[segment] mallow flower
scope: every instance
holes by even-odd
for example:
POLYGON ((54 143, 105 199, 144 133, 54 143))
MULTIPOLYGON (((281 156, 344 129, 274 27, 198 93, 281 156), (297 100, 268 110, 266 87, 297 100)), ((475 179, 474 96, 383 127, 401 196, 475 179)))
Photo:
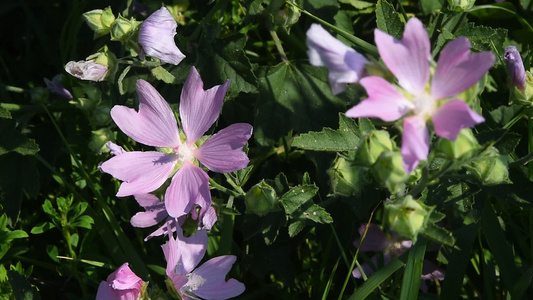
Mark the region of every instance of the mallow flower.
POLYGON ((388 122, 397 120, 408 115, 403 121, 403 127, 401 153, 405 170, 408 174, 415 169, 419 162, 427 158, 429 151, 430 137, 425 123, 431 119, 436 135, 452 141, 456 139, 461 129, 471 127, 484 121, 484 118, 469 108, 465 102, 454 97, 472 86, 481 79, 494 63, 495 57, 491 52, 482 52, 470 55, 470 42, 466 37, 460 37, 448 43, 441 52, 435 71, 431 74, 431 65, 430 42, 427 33, 422 23, 417 18, 411 18, 407 23, 401 41, 377 29, 375 31, 375 40, 380 56, 385 64, 398 80, 399 88, 380 77, 371 76, 363 78, 359 82, 366 90, 368 97, 346 112, 347 116, 355 118, 362 117, 376 117, 388 122), (431 84, 428 83, 431 76, 431 84))
POLYGON ((521 91, 524 92, 525 87, 526 83, 526 74, 524 66, 520 54, 515 46, 506 46, 504 54, 504 60, 508 71, 509 79, 510 83, 521 91))
POLYGON ((109 275, 106 281, 101 282, 97 291, 96 300, 135 300, 140 299, 141 293, 143 289, 143 280, 135 274, 129 267, 129 263, 125 263, 116 270, 116 271, 109 275))
MULTIPOLYGON (((232 278, 226 281, 225 277, 237 259, 232 255, 226 255, 213 258, 209 260, 191 272, 183 274, 179 273, 179 269, 171 270, 167 267, 167 275, 171 280, 176 290, 183 300, 203 299, 210 300, 221 300, 235 297, 243 293, 245 289, 244 284, 232 278)), ((165 256, 169 262, 168 254, 165 251, 165 256)))
POLYGON ((357 83, 366 73, 365 65, 369 62, 364 56, 347 46, 327 32, 323 27, 317 24, 312 24, 307 33, 308 56, 311 64, 315 66, 327 66, 329 73, 328 78, 333 94, 338 94, 344 91, 347 83, 357 83))
POLYGON ((97 63, 93 60, 82 60, 77 62, 73 61, 69 61, 65 66, 65 70, 70 74, 75 77, 83 80, 94 81, 103 81, 108 70, 108 67, 97 63))
POLYGON ((176 33, 177 23, 167 8, 163 6, 158 10, 153 13, 141 24, 138 35, 138 41, 145 53, 160 60, 165 63, 169 63, 177 66, 185 57, 175 44, 174 37, 176 33))
POLYGON ((218 117, 229 83, 229 79, 225 84, 216 86, 206 91, 203 88, 203 83, 196 69, 193 66, 181 92, 180 113, 185 139, 180 141, 180 133, 174 113, 163 97, 145 80, 137 80, 137 91, 139 95, 139 111, 123 106, 118 105, 112 108, 111 115, 118 127, 132 139, 143 144, 155 147, 159 151, 138 151, 126 152, 115 156, 100 165, 101 170, 123 181, 117 193, 119 197, 149 193, 161 187, 169 177, 173 177, 166 191, 164 198, 166 210, 170 217, 177 218, 191 213, 193 219, 203 219, 211 204, 208 174, 198 166, 198 161, 210 170, 223 173, 235 171, 247 167, 249 160, 242 148, 252 134, 252 126, 244 123, 232 124, 203 141, 202 137, 218 117), (197 207, 202 208, 198 212, 197 207))
POLYGON ((62 79, 63 75, 61 74, 56 74, 50 81, 48 78, 44 78, 44 80, 47 90, 53 93, 66 99, 73 99, 73 97, 71 93, 64 87, 62 83, 62 79))

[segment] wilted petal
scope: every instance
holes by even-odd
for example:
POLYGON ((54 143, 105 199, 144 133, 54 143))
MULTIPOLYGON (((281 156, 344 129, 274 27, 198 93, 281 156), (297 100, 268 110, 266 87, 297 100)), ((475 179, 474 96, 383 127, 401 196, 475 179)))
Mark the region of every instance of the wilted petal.
POLYGON ((519 90, 524 91, 525 86, 526 82, 526 75, 524 65, 521 58, 520 54, 515 46, 507 46, 505 49, 504 58, 507 69, 508 70, 509 80, 511 84, 519 89, 519 90))
POLYGON ((365 117, 376 117, 386 121, 394 121, 400 118, 414 108, 413 103, 408 100, 387 81, 380 77, 371 76, 361 79, 360 83, 365 89, 369 97, 346 112, 346 116, 354 118, 365 117))
POLYGON ((310 28, 307 32, 307 42, 309 59, 311 64, 317 66, 327 66, 329 74, 328 77, 333 94, 338 94, 344 91, 346 87, 346 83, 356 83, 366 74, 365 64, 369 62, 365 57, 335 38, 318 24, 312 24, 310 28))
POLYGON ((123 106, 114 106, 111 111, 111 116, 119 128, 127 135, 138 142, 151 146, 158 147, 175 147, 180 145, 179 133, 176 119, 172 110, 166 101, 153 86, 143 80, 138 80, 136 85, 139 98, 139 113, 133 109, 123 106))
POLYGON ((165 196, 165 205, 169 215, 176 218, 190 213, 197 206, 201 207, 200 215, 203 216, 211 204, 211 197, 209 189, 209 176, 202 170, 190 162, 189 161, 185 161, 178 171, 173 177, 170 186, 167 188, 165 196))
POLYGON ((403 159, 403 163, 406 173, 411 173, 416 167, 421 160, 425 160, 427 158, 429 151, 429 135, 426 127, 426 123, 424 119, 417 116, 409 117, 404 120, 403 128, 401 152, 403 159))
POLYGON ((166 273, 169 275, 174 273, 181 274, 186 274, 191 272, 198 264, 204 256, 207 248, 207 232, 204 230, 198 230, 190 237, 184 237, 183 232, 181 228, 177 228, 176 232, 177 234, 177 239, 174 239, 173 233, 169 234, 169 242, 161 246, 163 250, 167 263, 166 273))
POLYGON ((192 145, 208 130, 218 117, 229 85, 229 80, 222 85, 215 86, 208 90, 204 91, 202 79, 195 67, 191 67, 191 70, 182 90, 180 104, 180 113, 183 129, 186 135, 188 145, 192 145))
POLYGON ((238 296, 244 292, 245 288, 244 284, 234 279, 224 280, 227 274, 236 260, 236 257, 232 255, 226 255, 213 258, 206 262, 191 273, 188 277, 188 282, 181 288, 195 294, 196 296, 207 299, 226 299, 238 296))
POLYGON ((62 81, 62 74, 58 74, 54 76, 52 80, 47 79, 49 78, 44 78, 44 81, 46 85, 48 91, 49 91, 66 99, 73 99, 72 94, 63 86, 62 81))
POLYGON ((465 102, 456 99, 446 103, 442 106, 433 114, 432 119, 434 125, 435 133, 439 136, 452 141, 456 139, 461 129, 473 127, 477 124, 484 122, 484 118, 469 108, 465 102))
POLYGON ((157 189, 165 182, 172 172, 177 160, 176 156, 153 151, 141 152, 126 152, 120 155, 115 156, 103 163, 100 167, 101 170, 124 182, 121 185, 116 195, 122 197, 137 194, 149 193, 157 189))
POLYGON ((68 73, 75 77, 83 80, 96 81, 102 81, 107 73, 108 68, 104 65, 98 64, 91 60, 89 61, 82 61, 77 62, 71 61, 66 64, 65 69, 68 73))
POLYGON ((217 133, 209 138, 201 147, 195 150, 195 157, 204 165, 212 171, 223 173, 231 172, 245 168, 249 162, 247 155, 243 152, 242 148, 250 137, 252 133, 253 129, 251 125, 244 123, 235 123, 221 130, 217 133))
POLYGON ((364 223, 360 226, 358 230, 361 237, 353 243, 356 248, 362 247, 360 249, 361 252, 377 252, 383 250, 387 244, 388 240, 384 232, 376 225, 371 223, 369 224, 364 223), (361 239, 366 229, 368 224, 368 229, 364 240, 361 246, 361 244, 361 239))
POLYGON ((431 58, 429 37, 423 24, 417 18, 410 18, 406 25, 404 33, 401 41, 377 29, 375 31, 375 40, 380 56, 389 69, 396 77, 400 85, 412 94, 416 95, 423 91, 429 78, 430 72, 430 64, 431 58))
POLYGON ((186 57, 175 44, 174 37, 176 33, 177 23, 166 7, 162 7, 153 13, 141 24, 138 35, 138 41, 146 54, 159 59, 163 62, 177 65, 186 57))
POLYGON ((494 54, 487 52, 483 52, 470 55, 470 43, 468 39, 464 37, 459 37, 447 44, 442 51, 439 58, 432 81, 431 94, 435 99, 441 99, 454 96, 468 89, 481 79, 492 66, 495 60, 494 54))

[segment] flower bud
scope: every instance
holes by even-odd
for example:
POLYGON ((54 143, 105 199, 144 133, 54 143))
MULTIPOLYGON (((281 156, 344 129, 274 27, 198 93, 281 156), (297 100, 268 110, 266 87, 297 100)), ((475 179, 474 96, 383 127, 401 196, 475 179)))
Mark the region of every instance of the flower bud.
POLYGON ((371 168, 375 178, 383 185, 388 188, 391 193, 397 193, 402 191, 405 186, 405 182, 408 178, 408 176, 405 172, 403 165, 403 158, 399 152, 385 151, 380 155, 375 163, 371 168))
POLYGON ((136 30, 141 23, 132 18, 129 20, 119 15, 119 16, 112 25, 111 30, 111 40, 115 41, 119 41, 125 44, 136 32, 136 30))
POLYGON ((359 166, 354 165, 348 160, 341 156, 339 156, 335 159, 333 167, 329 171, 332 189, 335 194, 346 196, 350 196, 360 191, 366 183, 367 169, 359 166))
POLYGON ((508 157, 504 155, 499 155, 497 148, 492 148, 488 154, 489 155, 485 155, 474 161, 467 167, 471 174, 475 175, 485 185, 494 185, 507 183, 511 183, 509 178, 508 167, 508 157))
POLYGON ((139 277, 129 268, 128 263, 125 263, 114 272, 108 276, 107 281, 101 282, 96 296, 96 300, 112 300, 135 299, 140 299, 142 295, 146 292, 146 286, 140 277, 139 277))
POLYGON ((46 85, 47 90, 52 93, 62 97, 66 99, 72 99, 73 97, 71 93, 63 86, 62 81, 62 74, 58 74, 54 76, 52 80, 47 79, 49 78, 44 78, 44 81, 46 85))
POLYGON ((455 141, 451 141, 447 139, 440 139, 438 145, 438 150, 442 152, 447 155, 449 159, 469 158, 477 151, 474 151, 480 148, 480 147, 470 128, 466 128, 461 130, 458 136, 455 141))
POLYGON ((475 0, 448 0, 448 4, 449 4, 451 10, 458 12, 464 12, 472 8, 475 3, 475 0))
POLYGON ((367 166, 374 164, 383 151, 393 151, 393 144, 387 131, 379 130, 373 130, 369 135, 365 136, 364 140, 357 150, 356 154, 356 158, 357 162, 367 166))
POLYGON ((89 149, 97 153, 109 152, 110 148, 106 146, 107 143, 113 140, 114 140, 114 133, 108 128, 101 128, 101 129, 93 131, 92 132, 92 137, 90 142, 89 143, 89 149))
POLYGON ((397 232, 400 235, 406 238, 416 241, 417 236, 425 227, 429 219, 429 216, 433 208, 426 205, 419 201, 415 200, 409 195, 405 197, 405 198, 391 202, 385 204, 386 216, 388 222, 390 226, 390 230, 397 232))
POLYGON ((104 10, 98 9, 87 12, 83 14, 83 16, 88 25, 94 32, 94 37, 95 39, 104 35, 110 32, 110 28, 112 24, 115 20, 115 18, 110 7, 108 7, 104 10))
POLYGON ((264 216, 270 212, 276 210, 276 206, 278 199, 275 190, 269 185, 264 181, 262 181, 252 187, 245 195, 246 213, 252 213, 256 214, 260 216, 264 216))
POLYGON ((108 69, 106 66, 96 63, 92 60, 88 61, 82 61, 77 62, 73 61, 68 62, 65 67, 66 71, 73 76, 83 80, 96 81, 102 81, 106 74, 108 69))
POLYGON ((510 83, 517 88, 522 92, 524 92, 526 81, 526 74, 522 60, 520 54, 515 46, 507 46, 505 49, 504 58, 508 73, 510 83))

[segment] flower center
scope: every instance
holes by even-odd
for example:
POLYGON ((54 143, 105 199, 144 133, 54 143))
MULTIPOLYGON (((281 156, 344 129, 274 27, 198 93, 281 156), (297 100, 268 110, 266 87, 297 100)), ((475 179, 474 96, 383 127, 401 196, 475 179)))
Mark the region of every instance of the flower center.
POLYGON ((177 153, 182 161, 183 162, 188 161, 192 161, 194 157, 194 149, 196 148, 190 147, 185 143, 182 143, 177 150, 177 153))
POLYGON ((424 118, 424 119, 428 119, 431 117, 434 112, 436 108, 436 102, 434 98, 430 95, 426 93, 422 93, 422 94, 416 96, 413 100, 415 106, 414 110, 415 114, 424 118))
POLYGON ((182 287, 185 289, 191 292, 195 291, 199 288, 206 283, 207 280, 198 274, 190 273, 191 274, 187 274, 188 282, 182 287))

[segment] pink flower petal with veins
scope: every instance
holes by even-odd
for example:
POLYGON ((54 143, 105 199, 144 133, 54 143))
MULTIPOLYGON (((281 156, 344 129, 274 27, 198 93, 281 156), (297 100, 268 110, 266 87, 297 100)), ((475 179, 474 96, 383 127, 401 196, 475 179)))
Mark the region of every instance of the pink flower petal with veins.
POLYGON ((380 77, 373 76, 361 79, 360 83, 365 89, 369 97, 346 112, 346 116, 354 118, 363 117, 376 117, 386 121, 394 121, 400 118, 414 108, 414 105, 399 92, 387 81, 380 77))
POLYGON ((204 165, 211 170, 216 172, 223 173, 231 172, 245 168, 249 162, 247 155, 243 152, 242 148, 251 136, 253 129, 251 125, 244 123, 235 123, 221 130, 217 133, 209 138, 201 147, 195 150, 195 157, 204 165))
POLYGON ((165 182, 172 172, 177 161, 177 156, 153 151, 141 152, 133 151, 135 152, 127 152, 113 157, 101 164, 100 169, 104 172, 110 174, 114 177, 124 182, 121 185, 117 193, 117 197, 121 197, 152 192, 158 188, 165 182))
POLYGON ((185 161, 178 171, 173 177, 170 185, 167 189, 165 195, 165 206, 169 215, 176 218, 191 213, 197 206, 201 206, 200 217, 203 218, 203 216, 211 204, 211 197, 209 189, 209 177, 203 170, 188 161, 185 161))
POLYGON ((236 262, 236 257, 232 255, 226 255, 213 258, 209 260, 193 271, 189 277, 189 281, 181 289, 188 289, 197 296, 206 299, 226 299, 238 296, 244 292, 245 288, 244 284, 234 279, 229 279, 227 282, 225 278, 232 266, 236 262))
POLYGON ((176 239, 174 238, 173 233, 170 232, 169 237, 169 241, 165 244, 161 246, 167 261, 166 273, 169 275, 175 273, 182 274, 186 274, 192 271, 198 264, 204 256, 207 248, 207 234, 206 230, 198 230, 190 237, 184 237, 182 229, 178 227, 176 231, 177 235, 176 239))
POLYGON ((118 105, 113 107, 111 111, 111 116, 119 128, 127 135, 136 141, 150 146, 159 147, 175 147, 180 146, 179 133, 176 119, 172 110, 164 98, 147 82, 143 80, 138 80, 136 85, 139 98, 139 112, 127 107, 118 105))
POLYGON ((473 127, 477 124, 484 122, 484 118, 469 108, 465 102, 456 99, 446 103, 442 106, 433 114, 432 119, 434 125, 435 133, 439 136, 454 141, 457 137, 461 129, 473 127))
POLYGON ((308 56, 311 64, 315 66, 326 66, 328 69, 328 78, 333 94, 338 94, 344 91, 347 83, 357 83, 366 73, 365 64, 369 62, 365 57, 335 38, 330 34, 321 26, 317 24, 312 24, 307 33, 308 56))
POLYGON ((492 66, 494 64, 495 58, 493 54, 489 52, 483 52, 470 55, 470 41, 465 37, 460 37, 446 44, 440 55, 435 72, 432 79, 431 94, 435 99, 441 99, 454 96, 468 89, 481 79, 492 66))
POLYGON ((410 18, 406 25, 402 40, 398 40, 391 36, 377 29, 375 31, 375 40, 380 56, 389 69, 396 77, 400 85, 412 94, 416 95, 423 91, 428 81, 430 74, 430 64, 431 58, 429 37, 423 24, 417 18, 410 18))
POLYGON ((191 67, 191 70, 182 90, 180 104, 180 115, 183 128, 187 138, 187 144, 191 145, 204 135, 206 131, 210 128, 219 116, 223 101, 229 86, 229 80, 222 85, 218 85, 208 90, 203 90, 203 83, 199 74, 195 67, 191 67))
POLYGON ((417 116, 413 116, 405 119, 403 123, 404 128, 403 128, 401 152, 403 159, 404 168, 409 175, 417 166, 421 160, 425 160, 427 158, 429 151, 429 134, 426 127, 426 121, 422 118, 417 116))

